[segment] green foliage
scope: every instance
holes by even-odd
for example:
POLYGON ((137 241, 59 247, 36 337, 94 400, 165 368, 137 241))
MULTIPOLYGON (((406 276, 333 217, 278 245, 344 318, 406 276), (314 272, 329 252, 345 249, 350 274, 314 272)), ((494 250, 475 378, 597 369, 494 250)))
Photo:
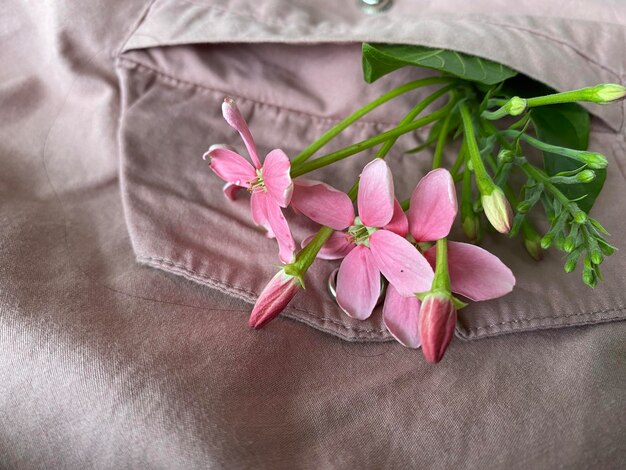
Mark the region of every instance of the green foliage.
POLYGON ((488 85, 497 84, 517 74, 517 72, 501 64, 485 59, 450 50, 429 48, 424 46, 385 44, 374 44, 364 43, 362 49, 363 71, 365 80, 370 83, 387 74, 405 66, 414 66, 430 68, 459 77, 463 79, 488 85))

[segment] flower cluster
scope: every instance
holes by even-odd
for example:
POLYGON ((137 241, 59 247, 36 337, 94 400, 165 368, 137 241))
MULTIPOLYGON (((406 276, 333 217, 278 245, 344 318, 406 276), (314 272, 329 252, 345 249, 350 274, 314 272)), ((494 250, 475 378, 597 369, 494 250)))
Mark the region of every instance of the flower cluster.
MULTIPOLYGON (((225 194, 233 199, 235 188, 246 188, 251 194, 250 200, 253 221, 267 230, 267 235, 278 240, 280 260, 286 265, 274 277, 261 294, 252 312, 249 323, 252 328, 263 327, 283 310, 304 284, 304 274, 314 259, 341 260, 336 283, 336 301, 340 308, 353 319, 364 320, 370 317, 381 294, 381 275, 387 285, 382 315, 387 329, 403 345, 410 348, 421 347, 427 361, 436 362, 441 360, 454 332, 457 310, 465 304, 454 297, 452 292, 474 301, 493 299, 509 293, 516 282, 513 274, 496 256, 475 245, 446 241, 459 208, 453 179, 448 169, 434 169, 420 180, 411 196, 407 215, 395 195, 393 177, 387 163, 381 158, 376 158, 364 167, 359 177, 356 198, 357 216, 351 196, 325 183, 300 177, 291 179, 291 162, 282 150, 269 151, 262 164, 247 124, 232 99, 225 99, 222 109, 226 121, 240 133, 252 163, 225 146, 212 146, 204 156, 210 158, 210 168, 226 182, 225 194), (304 240, 302 250, 295 256, 295 244, 283 212, 289 206, 324 227, 319 233, 304 240)), ((503 224, 511 224, 508 208, 486 206, 486 212, 503 224)))
MULTIPOLYGON (((213 145, 204 156, 213 172, 226 182, 224 193, 231 200, 240 188, 249 191, 252 220, 277 241, 282 268, 269 282, 257 300, 248 323, 253 328, 261 328, 279 315, 304 286, 306 273, 315 260, 341 260, 334 283, 338 308, 356 320, 368 320, 383 296, 382 319, 390 334, 408 348, 421 348, 427 362, 440 362, 454 334, 458 310, 467 305, 464 301, 485 301, 509 294, 516 282, 512 272, 494 255, 477 245, 487 229, 512 237, 521 234, 527 252, 537 261, 552 246, 566 253, 564 270, 571 273, 583 259, 582 281, 592 288, 602 279, 600 264, 617 250, 606 239, 608 232, 589 213, 606 177, 608 161, 602 154, 587 150, 590 117, 577 101, 603 105, 626 98, 626 86, 607 84, 525 98, 514 95, 517 88, 526 96, 529 86, 509 81, 517 72, 503 66, 481 67, 484 76, 469 78, 443 61, 437 68, 445 74, 407 82, 372 101, 339 122, 291 159, 280 149, 271 150, 262 161, 247 124, 233 100, 227 97, 222 106, 224 120, 240 134, 250 160, 222 145, 213 145), (308 161, 316 152, 352 124, 377 107, 415 89, 431 86, 440 87, 417 103, 397 126, 380 134, 308 161), (406 153, 419 153, 433 146, 432 170, 417 181, 410 199, 400 203, 396 197, 392 173, 384 159, 400 136, 431 125, 426 142, 406 153), (357 178, 348 194, 320 181, 308 179, 305 174, 376 147, 376 153, 357 178), (322 226, 297 246, 284 213, 291 209, 322 226), (458 211, 463 232, 472 244, 447 240, 458 211), (529 213, 539 204, 549 229, 542 237, 529 213), (444 162, 444 148, 456 139, 453 162, 444 162), (542 165, 532 163, 531 151, 544 153, 542 165), (434 106, 443 96, 448 98, 444 106, 434 106), (456 183, 460 183, 460 205, 457 201, 456 183), (433 105, 436 109, 421 117, 433 105)), ((363 49, 364 79, 370 81, 413 62, 412 45, 399 48, 366 44, 363 49), (384 55, 375 51, 382 46, 384 55)), ((457 52, 437 50, 437 55, 449 55, 454 63, 465 60, 457 52)), ((541 85, 534 87, 544 94, 547 88, 541 85)))

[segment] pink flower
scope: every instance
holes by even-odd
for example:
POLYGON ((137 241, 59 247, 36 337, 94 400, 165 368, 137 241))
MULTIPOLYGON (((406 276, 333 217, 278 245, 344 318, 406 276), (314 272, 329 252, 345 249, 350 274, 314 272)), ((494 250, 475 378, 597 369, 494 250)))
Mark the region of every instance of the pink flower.
MULTIPOLYGON (((437 294, 427 295, 423 304, 417 297, 404 297, 391 284, 387 290, 383 312, 383 320, 390 333, 403 345, 410 348, 424 347, 424 355, 431 363, 440 360, 452 336, 456 319, 456 310, 447 297, 445 302, 437 294), (420 325, 428 329, 420 332, 420 325)), ((498 298, 510 292, 515 284, 515 279, 511 271, 496 256, 477 246, 458 242, 447 242, 448 266, 452 291, 474 301, 480 301, 498 298)), ((457 204, 453 181, 447 170, 440 169, 432 171, 422 179, 412 194, 409 214, 410 230, 417 242, 433 241, 447 236, 457 212, 457 204)), ((436 245, 423 254, 434 269, 436 259, 436 245)))
POLYGON ((249 326, 256 329, 260 329, 275 318, 282 312, 297 293, 302 286, 301 282, 297 277, 287 274, 283 268, 274 276, 264 289, 256 302, 249 319, 249 326))
POLYGON ((320 253, 320 257, 328 259, 344 258, 339 269, 336 288, 338 305, 351 317, 363 320, 370 316, 380 294, 380 277, 381 273, 402 295, 409 296, 430 289, 434 273, 427 261, 405 237, 408 232, 407 219, 395 197, 391 172, 384 160, 376 159, 368 164, 361 173, 357 201, 359 217, 355 217, 354 209, 347 195, 322 183, 308 182, 302 194, 297 184, 292 203, 298 210, 317 222, 339 230, 348 228, 347 232, 335 232, 320 253), (318 192, 317 197, 312 197, 313 192, 318 192))
POLYGON ((438 294, 437 293, 427 295, 422 303, 419 318, 420 335, 422 342, 422 349, 423 355, 427 362, 436 363, 440 361, 443 357, 447 348, 453 337, 456 324, 457 313, 453 300, 450 295, 438 294))
MULTIPOLYGON (((422 302, 416 297, 408 298, 400 296, 393 286, 389 286, 383 312, 385 324, 393 336, 406 347, 417 348, 421 345, 423 354, 427 362, 436 363, 441 360, 454 334, 457 316, 457 311, 451 294, 443 292, 432 292, 427 294, 422 302)), ((456 293, 475 301, 494 299, 510 292, 516 283, 512 273, 497 257, 483 249, 474 245, 455 242, 447 242, 448 264, 452 292, 456 293)), ((434 268, 436 260, 436 246, 424 252, 426 257, 434 268)))
POLYGON ((279 257, 283 263, 291 262, 296 247, 289 228, 281 209, 288 206, 292 197, 293 185, 290 175, 290 160, 282 150, 276 149, 269 152, 262 165, 258 155, 256 146, 246 122, 232 99, 227 97, 222 104, 223 115, 228 124, 239 132, 249 153, 252 164, 241 155, 220 145, 214 145, 204 154, 203 158, 210 157, 210 168, 222 179, 227 182, 224 188, 225 195, 232 200, 237 187, 246 188, 251 192, 251 207, 253 222, 266 228, 268 237, 276 238, 279 245, 279 257))

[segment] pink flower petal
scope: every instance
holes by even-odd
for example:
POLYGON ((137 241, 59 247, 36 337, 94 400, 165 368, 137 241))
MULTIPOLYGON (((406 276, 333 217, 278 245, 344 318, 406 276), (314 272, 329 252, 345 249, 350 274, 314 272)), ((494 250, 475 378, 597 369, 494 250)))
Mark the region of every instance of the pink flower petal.
POLYGON ((263 227, 267 231, 266 236, 269 238, 275 238, 275 235, 269 223, 266 211, 265 200, 265 193, 261 191, 256 191, 251 194, 250 200, 252 219, 255 224, 263 227))
POLYGON ((204 154, 203 158, 210 157, 209 167, 222 179, 226 181, 242 187, 249 188, 250 184, 249 181, 257 179, 256 173, 254 167, 242 156, 232 151, 221 146, 213 146, 204 154))
POLYGON ((386 162, 381 159, 375 159, 364 167, 360 177, 357 201, 359 216, 364 225, 372 227, 383 227, 389 223, 392 218, 394 210, 394 186, 391 172, 386 162))
POLYGON ((288 207, 292 196, 293 186, 292 180, 290 174, 290 161, 287 155, 282 150, 276 149, 269 152, 265 159, 262 170, 262 177, 268 192, 281 207, 288 207))
POLYGON ((230 200, 230 201, 234 201, 236 198, 236 194, 243 189, 241 188, 243 187, 238 186, 233 183, 227 182, 223 187, 223 192, 226 198, 230 200))
POLYGON ((403 237, 403 238, 407 236, 409 229, 408 219, 401 206, 397 199, 394 199, 394 210, 392 218, 390 222, 385 226, 383 228, 390 231, 395 233, 403 237))
POLYGON ((232 98, 225 98, 222 107, 222 112, 224 117, 228 124, 239 132, 254 164, 257 169, 261 169, 261 164, 258 155, 255 143, 250 132, 247 124, 240 111, 232 98))
POLYGON ((411 203, 409 211, 409 219, 411 233, 417 242, 434 241, 446 237, 449 233, 458 209, 453 179, 448 171, 444 169, 437 169, 430 172, 420 180, 411 197, 411 203))
POLYGON ((428 262, 411 243, 404 238, 392 232, 385 230, 378 230, 369 237, 369 244, 373 260, 380 271, 402 296, 411 296, 416 293, 430 291, 434 275, 433 270, 428 262))
POLYGON ((265 216, 266 222, 270 228, 269 232, 275 236, 279 246, 279 258, 284 264, 289 263, 293 260, 295 248, 295 243, 293 239, 287 222, 280 207, 267 192, 258 191, 253 194, 256 205, 257 203, 261 214, 265 216))
POLYGON ((383 309, 383 321, 388 330, 403 346, 415 349, 419 348, 421 344, 419 328, 419 323, 420 301, 416 296, 408 297, 404 297, 400 295, 391 283, 387 288, 387 292, 383 309))
POLYGON ((355 216, 353 205, 349 197, 344 193, 323 182, 301 178, 294 179, 294 190, 291 201, 291 206, 312 220, 322 225, 328 226, 336 230, 343 230, 353 223, 355 216))
MULTIPOLYGON (((481 301, 497 298, 510 293, 516 282, 512 272, 498 257, 475 245, 457 242, 448 242, 448 262, 452 291, 475 301, 481 301)), ((433 267, 436 259, 436 245, 425 252, 426 257, 433 267)))
MULTIPOLYGON (((344 258, 356 245, 350 241, 349 235, 343 232, 333 232, 329 238, 318 253, 317 258, 329 260, 332 260, 344 258)), ((302 241, 302 247, 306 246, 312 239, 315 235, 311 235, 302 241)))
POLYGON ((351 317, 361 320, 367 319, 371 314, 377 302, 381 287, 380 274, 374 263, 369 249, 363 245, 359 245, 348 254, 341 263, 337 277, 336 291, 337 295, 337 302, 344 312, 351 317))

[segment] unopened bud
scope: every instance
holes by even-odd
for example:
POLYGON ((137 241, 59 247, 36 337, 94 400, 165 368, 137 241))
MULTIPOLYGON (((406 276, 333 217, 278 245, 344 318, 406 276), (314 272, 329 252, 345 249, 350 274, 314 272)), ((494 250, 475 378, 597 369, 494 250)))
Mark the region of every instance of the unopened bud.
POLYGON ((541 238, 540 244, 543 249, 548 249, 552 244, 553 240, 553 236, 551 233, 547 233, 544 237, 541 238))
POLYGON ((583 211, 579 209, 575 210, 574 211, 574 219, 577 224, 582 224, 586 223, 588 219, 587 214, 583 211))
POLYGON ((607 168, 608 162, 605 156, 599 153, 595 152, 581 151, 578 158, 580 161, 586 164, 592 169, 602 169, 607 168))
POLYGON ((464 233, 469 240, 473 242, 478 241, 480 233, 480 225, 479 218, 475 213, 470 213, 464 217, 462 222, 462 226, 464 233))
POLYGON ((594 180, 596 176, 596 174, 593 170, 587 169, 586 169, 577 174, 576 177, 577 181, 583 183, 588 183, 594 180))
POLYGON ((504 163, 512 162, 513 161, 515 156, 513 152, 507 149, 501 149, 497 157, 498 160, 504 163))
POLYGON ((594 288, 597 284, 597 279, 594 271, 593 268, 588 268, 586 265, 583 271, 582 278, 584 283, 590 287, 594 288))
POLYGON ((512 211, 510 205, 501 188, 494 186, 490 194, 485 194, 481 196, 481 202, 487 218, 493 227, 500 233, 507 233, 511 230, 512 216, 512 211))
POLYGON ((572 237, 568 236, 565 240, 563 248, 566 253, 571 253, 576 247, 576 239, 572 237))
POLYGON ((581 250, 576 250, 567 256, 566 261, 564 267, 565 273, 569 273, 573 272, 576 268, 579 258, 581 254, 581 250))
POLYGON ((599 265, 603 262, 604 258, 601 251, 598 247, 595 247, 591 252, 590 256, 591 260, 594 264, 599 265))
POLYGON ((521 114, 526 110, 527 104, 527 100, 516 96, 510 99, 504 106, 507 112, 512 116, 517 116, 521 114))
POLYGON ((425 296, 422 302, 419 320, 420 334, 423 354, 426 360, 431 363, 437 363, 442 359, 454 333, 457 316, 456 309, 450 294, 438 293, 430 293, 425 296))
POLYGON ((607 104, 620 99, 624 98, 626 95, 626 87, 616 84, 601 84, 591 88, 593 92, 591 100, 592 101, 599 104, 607 104))
POLYGON ((282 312, 297 293, 303 285, 298 277, 287 274, 282 268, 270 281, 263 290, 260 295, 255 304, 249 319, 249 326, 256 329, 260 329, 275 318, 282 312))
POLYGON ((524 245, 527 251, 534 260, 540 261, 543 257, 543 250, 541 246, 541 237, 533 230, 529 230, 527 229, 523 231, 523 237, 524 245))

